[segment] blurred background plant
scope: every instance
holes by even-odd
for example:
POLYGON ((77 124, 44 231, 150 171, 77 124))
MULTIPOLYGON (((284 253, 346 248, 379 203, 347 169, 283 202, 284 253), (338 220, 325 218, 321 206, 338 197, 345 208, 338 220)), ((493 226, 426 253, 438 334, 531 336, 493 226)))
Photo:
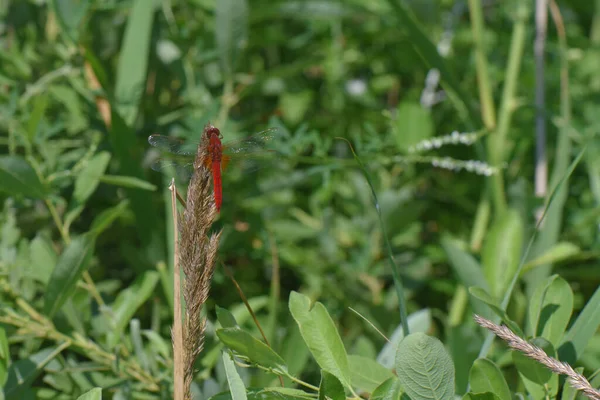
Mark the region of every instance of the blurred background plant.
MULTIPOLYGON (((221 129, 227 141, 273 126, 279 128, 276 160, 248 176, 232 166, 225 175, 223 208, 214 230, 223 228, 219 256, 232 270, 291 375, 316 384, 321 374, 286 307, 292 289, 325 304, 348 352, 361 357, 355 367, 368 358, 392 369, 396 352, 372 326, 397 341, 401 338, 398 300, 384 244, 387 236, 404 285, 411 330, 440 338, 454 361, 456 394, 466 394, 474 359, 486 355, 499 365, 513 392, 543 393, 522 382, 506 347, 493 345, 471 319, 471 311, 493 316, 487 304, 507 309, 502 321, 514 321, 529 336, 544 336, 565 360, 591 371, 600 370, 600 316, 590 312, 597 308, 600 178, 598 127, 600 4, 583 0, 550 2, 544 61, 534 57, 533 43, 542 23, 534 20, 535 5, 522 1, 421 1, 163 0, 6 0, 0 3, 0 150, 1 231, 0 242, 1 326, 0 377, 6 398, 74 398, 100 386, 106 398, 171 398, 172 251, 168 182, 173 171, 162 174, 148 169, 158 155, 146 142, 149 134, 159 133, 196 141, 208 120, 221 129), (565 309, 556 321, 532 309, 532 298, 548 306, 551 289, 565 309), (348 139, 366 167, 379 201, 375 207, 371 190, 348 145, 337 137, 348 139), (585 328, 568 321, 588 304, 585 328), (536 223, 552 192, 553 201, 535 238, 536 223), (534 172, 545 158, 549 164, 548 180, 534 172), (571 162, 588 145, 580 162, 571 162), (382 232, 378 210, 386 226, 382 232)), ((239 325, 255 334, 256 329, 224 272, 217 267, 208 306, 208 332, 192 393, 204 399, 228 389, 221 343, 215 333, 215 304, 230 311, 239 325)), ((277 376, 262 370, 238 368, 243 382, 252 388, 277 385, 277 376)), ((368 394, 382 381, 372 379, 353 386, 368 394)))

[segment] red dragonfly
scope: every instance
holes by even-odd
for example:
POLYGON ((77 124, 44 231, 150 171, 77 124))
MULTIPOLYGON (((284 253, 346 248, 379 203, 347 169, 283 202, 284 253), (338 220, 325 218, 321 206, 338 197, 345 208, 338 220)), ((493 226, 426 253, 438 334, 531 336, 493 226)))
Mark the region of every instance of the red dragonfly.
MULTIPOLYGON (((201 168, 206 168, 210 170, 213 178, 213 183, 215 203, 218 212, 220 212, 222 201, 222 173, 230 162, 263 157, 274 151, 267 149, 267 144, 276 137, 277 128, 270 128, 242 139, 222 143, 222 135, 219 129, 208 123, 204 128, 200 143, 194 143, 193 147, 180 139, 158 134, 151 135, 148 139, 149 144, 176 157, 172 157, 180 160, 179 165, 189 172, 194 169, 201 168), (200 159, 200 166, 196 161, 200 159), (184 165, 180 164, 182 160, 184 165)), ((159 160, 152 165, 152 169, 159 170, 174 162, 166 162, 159 160)))

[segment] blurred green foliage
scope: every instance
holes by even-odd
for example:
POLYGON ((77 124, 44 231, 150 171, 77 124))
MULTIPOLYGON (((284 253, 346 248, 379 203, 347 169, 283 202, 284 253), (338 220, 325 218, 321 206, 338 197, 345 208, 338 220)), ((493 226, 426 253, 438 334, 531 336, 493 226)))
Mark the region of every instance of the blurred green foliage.
POLYGON ((600 86, 600 4, 581 0, 551 2, 544 77, 546 104, 540 112, 547 130, 548 188, 543 197, 535 197, 536 104, 535 28, 532 2, 352 0, 191 0, 7 0, 0 3, 0 302, 0 377, 6 399, 172 398, 170 328, 172 321, 172 231, 168 185, 173 170, 157 172, 149 168, 160 154, 146 142, 150 134, 159 133, 196 141, 208 120, 221 129, 226 141, 239 139, 271 126, 280 131, 272 146, 278 156, 251 174, 232 165, 225 175, 223 208, 215 230, 223 229, 219 261, 231 266, 277 353, 241 354, 262 368, 239 368, 220 355, 225 345, 239 354, 257 331, 227 276, 218 267, 207 309, 209 327, 192 392, 202 399, 230 389, 234 396, 267 397, 302 397, 290 376, 301 379, 332 399, 368 392, 372 398, 419 397, 403 362, 407 359, 423 360, 425 370, 449 372, 430 396, 461 395, 506 397, 518 391, 539 398, 575 393, 550 373, 544 382, 526 375, 531 360, 512 357, 503 345, 490 347, 490 338, 472 322, 472 312, 500 320, 566 361, 584 367, 586 375, 600 369, 599 292, 600 155, 598 97, 600 86), (403 334, 398 309, 405 302, 411 334, 397 350, 403 334), (316 344, 300 323, 317 324, 325 340, 316 344), (271 388, 279 383, 272 369, 284 375, 287 391, 271 388), (219 319, 224 329, 216 332, 215 305, 225 308, 219 319), (400 280, 393 281, 390 258, 400 270, 400 280), (322 301, 309 312, 304 309, 307 299, 322 301), (334 371, 323 366, 343 360, 343 367, 334 371), (347 139, 366 168, 360 169, 348 144, 347 139), (563 19, 566 42, 561 35, 556 9, 563 19), (319 345, 337 350, 319 357, 319 345), (432 350, 431 357, 422 354, 420 345, 432 350), (546 220, 536 226, 542 210, 546 220), (378 330, 393 340, 388 344, 378 330))

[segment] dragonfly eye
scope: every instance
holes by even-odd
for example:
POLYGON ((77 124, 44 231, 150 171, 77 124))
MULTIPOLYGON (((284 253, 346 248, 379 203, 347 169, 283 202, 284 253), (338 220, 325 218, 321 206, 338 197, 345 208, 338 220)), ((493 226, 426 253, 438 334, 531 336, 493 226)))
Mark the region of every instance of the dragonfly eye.
POLYGON ((211 126, 205 131, 207 137, 216 136, 219 138, 222 138, 222 136, 219 129, 213 126, 211 126))

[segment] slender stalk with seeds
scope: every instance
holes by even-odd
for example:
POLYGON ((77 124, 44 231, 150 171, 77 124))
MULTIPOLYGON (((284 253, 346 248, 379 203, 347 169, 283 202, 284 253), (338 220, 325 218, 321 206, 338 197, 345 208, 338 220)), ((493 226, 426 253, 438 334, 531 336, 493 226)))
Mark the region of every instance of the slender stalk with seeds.
POLYGON ((184 353, 176 358, 183 360, 183 368, 185 399, 191 399, 190 387, 194 376, 194 364, 203 347, 206 322, 201 313, 208 296, 211 282, 214 271, 221 232, 210 234, 210 229, 217 215, 216 209, 210 185, 211 179, 210 171, 203 166, 202 158, 206 155, 206 141, 202 140, 198 148, 195 165, 195 169, 189 184, 185 209, 181 215, 179 233, 180 237, 178 245, 179 253, 178 261, 184 273, 183 295, 185 302, 185 316, 183 324, 183 345, 180 351, 184 353))

